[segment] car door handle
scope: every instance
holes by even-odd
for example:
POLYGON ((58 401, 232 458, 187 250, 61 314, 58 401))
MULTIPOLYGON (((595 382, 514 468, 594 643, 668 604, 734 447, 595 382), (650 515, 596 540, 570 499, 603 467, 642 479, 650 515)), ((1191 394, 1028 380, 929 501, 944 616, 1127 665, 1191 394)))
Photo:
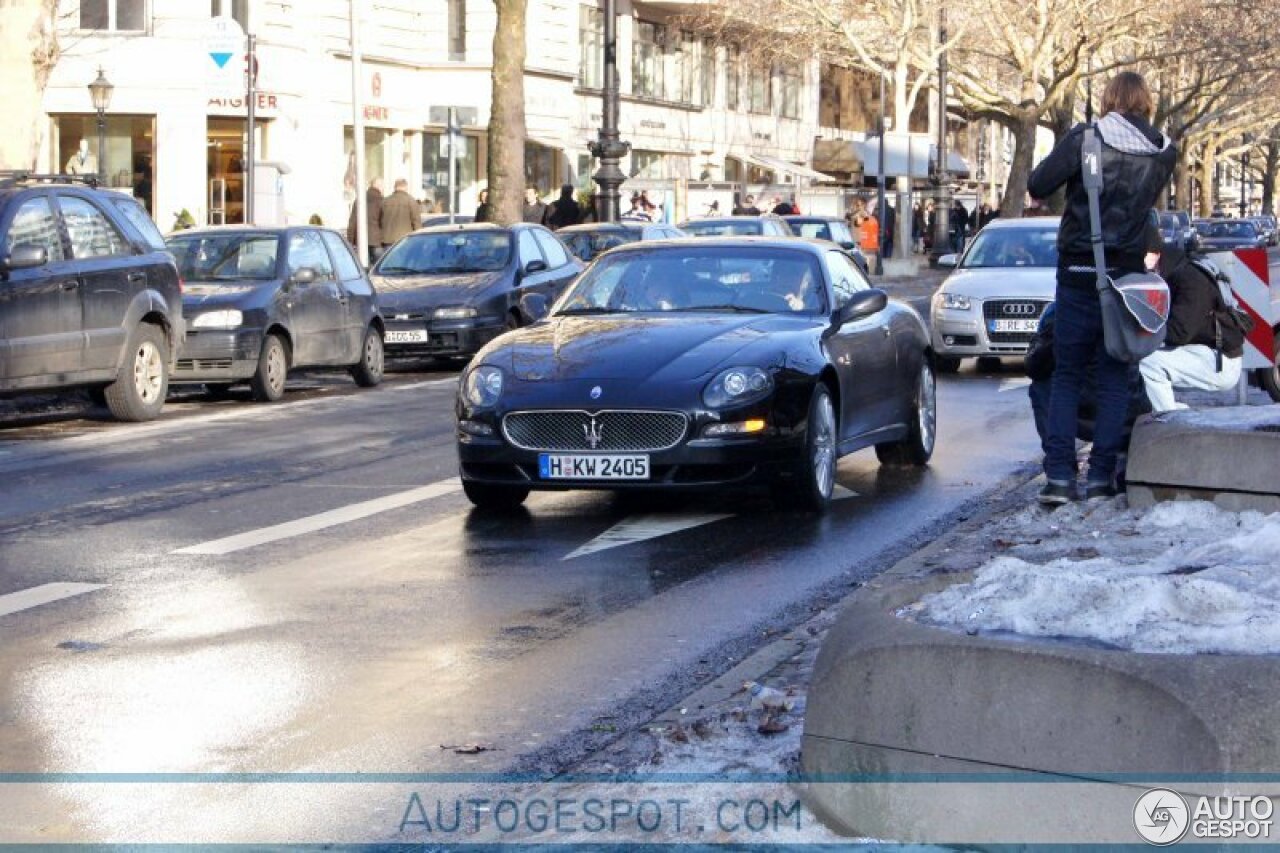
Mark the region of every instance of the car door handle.
POLYGON ((128 280, 130 284, 142 283, 146 281, 147 277, 146 272, 133 272, 128 274, 128 280))

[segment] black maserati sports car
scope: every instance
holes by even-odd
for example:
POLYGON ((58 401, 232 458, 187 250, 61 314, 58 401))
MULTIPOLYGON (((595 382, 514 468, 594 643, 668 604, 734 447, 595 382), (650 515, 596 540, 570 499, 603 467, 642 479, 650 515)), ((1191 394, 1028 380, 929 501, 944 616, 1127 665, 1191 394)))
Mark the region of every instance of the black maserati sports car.
POLYGON ((515 507, 534 489, 683 489, 767 483, 787 505, 821 512, 831 500, 838 457, 872 445, 883 463, 926 465, 937 436, 935 381, 928 331, 918 313, 871 286, 847 254, 831 243, 790 238, 731 238, 635 243, 608 251, 568 288, 545 318, 493 340, 476 354, 462 377, 456 409, 460 474, 468 498, 479 507, 515 507))

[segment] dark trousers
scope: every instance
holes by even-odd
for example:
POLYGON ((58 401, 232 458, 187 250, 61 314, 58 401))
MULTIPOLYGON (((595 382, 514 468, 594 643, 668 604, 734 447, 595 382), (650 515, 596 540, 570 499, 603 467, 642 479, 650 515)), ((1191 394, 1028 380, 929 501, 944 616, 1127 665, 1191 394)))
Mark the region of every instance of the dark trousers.
POLYGON ((1128 408, 1129 365, 1112 359, 1105 351, 1100 302, 1095 288, 1093 271, 1073 273, 1059 268, 1056 294, 1054 350, 1055 362, 1047 422, 1044 469, 1049 480, 1073 483, 1077 474, 1075 445, 1081 390, 1091 363, 1096 363, 1096 418, 1087 481, 1091 483, 1111 483, 1116 472, 1117 456, 1122 450, 1124 426, 1128 408))

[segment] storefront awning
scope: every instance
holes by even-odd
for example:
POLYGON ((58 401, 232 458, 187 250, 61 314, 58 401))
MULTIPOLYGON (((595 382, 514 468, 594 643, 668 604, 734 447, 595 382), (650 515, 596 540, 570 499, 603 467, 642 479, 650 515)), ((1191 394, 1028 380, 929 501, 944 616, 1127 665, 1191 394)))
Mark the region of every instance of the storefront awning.
POLYGON ((804 165, 797 164, 777 158, 765 155, 742 155, 739 159, 763 169, 809 181, 834 182, 835 178, 804 165))

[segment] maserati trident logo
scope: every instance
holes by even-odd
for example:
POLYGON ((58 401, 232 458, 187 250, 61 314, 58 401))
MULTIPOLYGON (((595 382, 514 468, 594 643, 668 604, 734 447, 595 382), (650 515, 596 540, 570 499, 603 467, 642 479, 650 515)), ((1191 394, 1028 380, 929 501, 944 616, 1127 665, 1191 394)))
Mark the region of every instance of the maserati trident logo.
POLYGON ((1007 315, 1028 317, 1036 315, 1036 305, 1033 303, 1008 303, 1003 306, 1003 313, 1007 315))
POLYGON ((597 385, 590 390, 589 395, 592 400, 596 400, 600 399, 603 393, 602 387, 597 385))
POLYGON ((596 417, 592 416, 588 424, 583 424, 584 435, 588 446, 593 450, 598 449, 602 442, 603 438, 603 428, 596 417))

